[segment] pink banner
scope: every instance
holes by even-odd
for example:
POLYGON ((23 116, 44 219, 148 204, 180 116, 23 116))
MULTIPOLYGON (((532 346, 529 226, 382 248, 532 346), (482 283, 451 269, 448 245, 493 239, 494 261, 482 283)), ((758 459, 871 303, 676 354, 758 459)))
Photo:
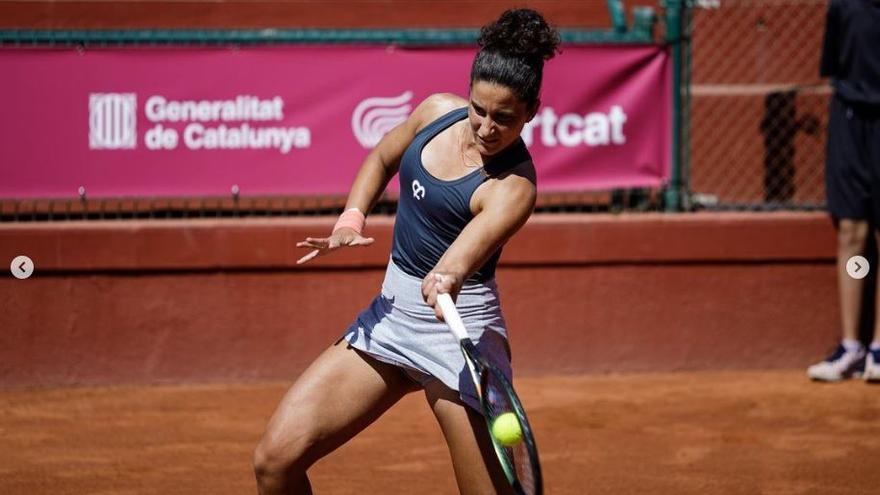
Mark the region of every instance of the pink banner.
MULTIPOLYGON (((142 48, 75 50, 53 49, 0 49, 0 96, 3 112, 0 130, 0 198, 73 197, 82 186, 90 197, 151 196, 226 196, 236 186, 242 195, 313 194, 345 194, 367 151, 423 99, 434 92, 452 92, 466 97, 473 49, 408 49, 379 47, 285 46, 245 48, 142 48)), ((541 111, 522 133, 538 167, 540 190, 551 191, 661 185, 668 176, 670 159, 670 65, 668 53, 659 47, 566 47, 563 54, 546 64, 541 111)))

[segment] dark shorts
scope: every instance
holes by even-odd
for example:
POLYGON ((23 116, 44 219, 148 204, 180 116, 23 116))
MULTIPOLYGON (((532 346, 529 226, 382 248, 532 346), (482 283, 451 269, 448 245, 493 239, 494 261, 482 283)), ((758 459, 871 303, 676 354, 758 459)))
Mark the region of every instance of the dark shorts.
POLYGON ((880 111, 876 108, 866 108, 851 104, 835 96, 831 98, 829 113, 825 179, 829 213, 837 220, 842 219, 868 220, 880 225, 880 214, 880 111))

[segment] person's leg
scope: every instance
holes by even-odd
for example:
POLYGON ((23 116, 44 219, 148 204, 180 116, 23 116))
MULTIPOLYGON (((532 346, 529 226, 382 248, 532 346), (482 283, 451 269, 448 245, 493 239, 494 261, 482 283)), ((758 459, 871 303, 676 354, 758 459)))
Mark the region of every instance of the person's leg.
POLYGON ((846 268, 847 260, 852 256, 863 255, 870 228, 867 220, 841 219, 838 223, 837 270, 842 341, 833 354, 824 360, 809 367, 806 374, 812 379, 822 381, 837 381, 852 376, 860 365, 864 356, 864 348, 858 340, 858 335, 862 304, 863 280, 854 279, 848 275, 846 268))
POLYGON ((853 256, 864 254, 869 228, 868 222, 863 220, 840 219, 838 229, 837 264, 837 273, 840 303, 842 336, 844 340, 858 341, 858 334, 861 311, 862 307, 863 279, 855 279, 849 276, 846 269, 847 261, 853 256))
POLYGON ((439 380, 433 379, 424 384, 425 396, 440 426, 448 446, 459 490, 462 495, 506 494, 513 493, 494 451, 484 418, 478 413, 461 402, 458 392, 450 389, 439 380))
MULTIPOLYGON (((869 149, 866 150, 867 158, 873 165, 873 182, 872 197, 875 219, 880 211, 880 141, 880 116, 876 116, 866 127, 868 137, 865 141, 869 149)), ((873 382, 880 382, 880 316, 875 316, 874 335, 868 350, 864 374, 865 381, 873 382)), ((880 308, 880 290, 878 290, 875 308, 880 308)), ((880 247, 880 230, 876 230, 875 235, 880 247)), ((880 277, 878 277, 878 288, 880 288, 880 277)))
POLYGON ((259 493, 263 495, 290 494, 310 494, 311 490, 306 471, 316 461, 340 446, 366 427, 406 394, 419 389, 418 385, 403 374, 397 367, 377 361, 349 347, 345 341, 341 341, 323 353, 295 382, 280 403, 269 422, 267 428, 254 453, 254 467, 259 493))
POLYGON ((872 217, 872 194, 874 179, 871 169, 858 151, 860 141, 858 123, 854 121, 852 108, 835 96, 830 99, 826 151, 825 181, 829 213, 835 219, 838 232, 837 261, 837 275, 840 309, 841 341, 834 353, 823 361, 808 367, 807 374, 811 379, 823 381, 837 381, 852 376, 861 364, 864 357, 864 349, 858 340, 858 333, 861 314, 864 282, 848 276, 845 263, 854 255, 863 255, 872 217))
MULTIPOLYGON (((863 378, 869 382, 880 382, 880 317, 875 316, 875 321, 873 337, 872 341, 868 348, 863 378)), ((880 277, 878 277, 878 289, 876 299, 875 308, 880 308, 880 277)), ((880 230, 875 234, 878 243, 880 243, 880 230)))

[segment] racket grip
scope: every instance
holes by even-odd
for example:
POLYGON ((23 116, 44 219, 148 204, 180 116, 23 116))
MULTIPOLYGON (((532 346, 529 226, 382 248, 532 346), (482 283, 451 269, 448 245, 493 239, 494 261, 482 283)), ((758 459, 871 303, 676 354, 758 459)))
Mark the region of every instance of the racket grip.
POLYGON ((450 295, 446 293, 440 293, 437 297, 437 302, 440 306, 444 319, 452 332, 459 341, 468 338, 467 331, 461 318, 450 295))

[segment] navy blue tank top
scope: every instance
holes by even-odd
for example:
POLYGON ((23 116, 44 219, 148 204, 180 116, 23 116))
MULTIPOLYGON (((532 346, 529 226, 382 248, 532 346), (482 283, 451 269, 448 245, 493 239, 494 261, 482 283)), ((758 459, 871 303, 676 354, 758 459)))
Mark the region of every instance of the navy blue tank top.
MULTIPOLYGON (((460 120, 467 118, 467 107, 451 111, 420 130, 402 157, 399 170, 400 194, 393 236, 392 261, 405 272, 419 278, 424 278, 435 266, 442 256, 473 217, 470 207, 471 198, 476 189, 491 175, 496 175, 531 159, 522 139, 518 140, 494 157, 484 167, 458 179, 448 181, 438 179, 425 170, 421 160, 422 152, 427 143, 441 132, 460 120)), ((494 278, 496 265, 501 253, 501 247, 467 281, 484 282, 494 278)))

